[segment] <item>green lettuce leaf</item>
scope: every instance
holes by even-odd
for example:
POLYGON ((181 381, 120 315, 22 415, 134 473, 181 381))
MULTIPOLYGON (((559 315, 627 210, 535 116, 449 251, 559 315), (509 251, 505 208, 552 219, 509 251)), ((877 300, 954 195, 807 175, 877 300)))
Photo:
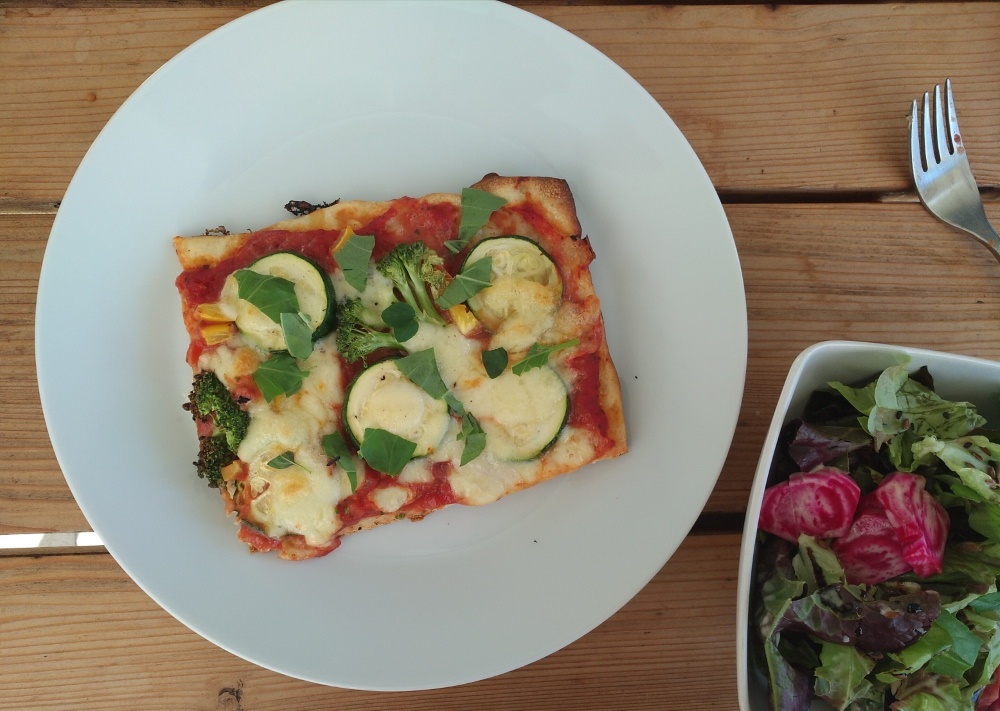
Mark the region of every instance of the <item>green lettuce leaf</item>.
MULTIPOLYGON (((907 430, 919 437, 934 436, 944 439, 955 439, 986 423, 972 404, 965 402, 952 402, 943 399, 931 390, 908 377, 906 364, 886 368, 872 385, 859 389, 853 389, 839 383, 829 383, 860 412, 868 416, 862 424, 867 432, 873 436, 877 450, 897 435, 907 430)), ((893 463, 906 465, 905 461, 894 458, 893 463)))
POLYGON ((872 692, 873 684, 865 678, 873 669, 876 663, 873 659, 851 647, 824 642, 820 654, 821 665, 815 670, 814 688, 816 695, 826 700, 840 711, 843 711, 856 700, 866 697, 872 692))

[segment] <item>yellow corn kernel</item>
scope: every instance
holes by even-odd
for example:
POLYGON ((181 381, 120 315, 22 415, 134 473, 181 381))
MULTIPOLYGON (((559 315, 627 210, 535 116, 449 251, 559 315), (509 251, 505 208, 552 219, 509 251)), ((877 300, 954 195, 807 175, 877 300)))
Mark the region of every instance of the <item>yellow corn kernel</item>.
POLYGON ((207 345, 216 345, 225 342, 235 334, 235 326, 231 323, 217 323, 204 326, 200 329, 201 334, 207 345))
POLYGON ((457 304, 449 308, 449 312, 454 323, 459 330, 463 335, 468 336, 479 330, 483 326, 469 308, 464 304, 457 304))
POLYGON ((198 305, 195 309, 194 314, 197 319, 204 322, 213 323, 227 323, 235 321, 235 314, 231 308, 219 303, 204 303, 198 305))
POLYGON ((355 234, 352 228, 349 226, 345 228, 337 242, 331 247, 331 254, 334 254, 341 249, 349 238, 355 234))
POLYGON ((221 474, 224 481, 228 482, 233 480, 241 473, 242 467, 240 460, 234 460, 233 462, 221 468, 221 474))

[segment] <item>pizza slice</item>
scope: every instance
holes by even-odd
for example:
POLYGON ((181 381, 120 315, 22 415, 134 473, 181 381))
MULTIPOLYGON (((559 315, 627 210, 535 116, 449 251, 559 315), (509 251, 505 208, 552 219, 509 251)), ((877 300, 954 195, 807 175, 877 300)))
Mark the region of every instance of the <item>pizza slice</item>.
POLYGON ((402 519, 417 520, 450 504, 480 505, 627 450, 620 384, 608 348, 601 309, 588 268, 595 255, 581 231, 572 194, 564 180, 535 177, 505 177, 492 174, 460 194, 442 193, 377 202, 341 201, 302 214, 256 232, 178 237, 173 242, 182 270, 176 281, 190 343, 186 358, 195 375, 189 404, 199 437, 197 472, 219 491, 238 525, 238 537, 254 551, 276 551, 284 559, 304 559, 332 552, 345 535, 402 519))

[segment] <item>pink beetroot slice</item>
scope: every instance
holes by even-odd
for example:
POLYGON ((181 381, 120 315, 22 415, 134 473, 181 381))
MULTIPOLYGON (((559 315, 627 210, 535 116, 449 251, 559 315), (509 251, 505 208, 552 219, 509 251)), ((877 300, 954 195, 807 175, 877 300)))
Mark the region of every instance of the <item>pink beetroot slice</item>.
POLYGON ((888 519, 903 550, 903 556, 919 576, 926 577, 942 572, 944 551, 950 524, 947 512, 935 498, 925 490, 926 480, 920 475, 897 472, 886 477, 879 485, 873 495, 884 510, 888 519))
POLYGON ((832 545, 850 583, 873 585, 910 571, 913 566, 905 559, 903 549, 883 508, 872 493, 861 498, 855 519, 846 535, 835 540, 832 545))
POLYGON ((798 541, 799 535, 805 534, 820 538, 832 538, 844 535, 850 528, 861 493, 857 484, 847 475, 835 468, 824 468, 805 473, 792 474, 787 480, 769 488, 764 493, 758 525, 761 529, 794 543, 798 541))

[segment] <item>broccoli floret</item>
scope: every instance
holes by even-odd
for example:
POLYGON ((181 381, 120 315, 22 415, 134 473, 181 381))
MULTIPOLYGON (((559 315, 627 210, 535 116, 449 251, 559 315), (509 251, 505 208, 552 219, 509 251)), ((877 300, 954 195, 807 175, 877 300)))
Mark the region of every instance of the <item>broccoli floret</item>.
POLYGON ((245 436, 250 422, 250 415, 241 409, 221 380, 213 372, 203 371, 195 375, 190 399, 192 415, 203 419, 209 418, 215 426, 216 432, 224 434, 229 449, 234 452, 245 436))
POLYGON ((439 292, 443 289, 446 277, 443 267, 443 258, 420 241, 398 245, 375 264, 376 268, 393 282, 403 300, 412 307, 419 318, 441 324, 445 321, 438 312, 429 290, 439 292))
POLYGON ((345 360, 352 363, 358 360, 364 361, 368 355, 381 348, 387 348, 399 350, 405 350, 404 346, 397 340, 391 332, 378 330, 367 325, 363 321, 361 316, 364 308, 360 300, 351 300, 341 305, 338 316, 339 320, 339 325, 336 336, 336 342, 338 351, 345 360))
POLYGON ((198 476, 207 480, 208 485, 213 488, 219 488, 223 482, 222 469, 229 464, 236 460, 236 456, 230 448, 225 435, 219 434, 217 435, 200 437, 198 458, 195 464, 198 476))
POLYGON ((249 414, 242 410, 224 385, 214 373, 203 371, 195 375, 188 402, 185 406, 196 421, 207 420, 213 424, 214 434, 200 436, 198 459, 195 463, 198 476, 206 479, 211 487, 219 487, 222 481, 221 469, 237 458, 235 453, 240 443, 246 435, 250 420, 249 414))

